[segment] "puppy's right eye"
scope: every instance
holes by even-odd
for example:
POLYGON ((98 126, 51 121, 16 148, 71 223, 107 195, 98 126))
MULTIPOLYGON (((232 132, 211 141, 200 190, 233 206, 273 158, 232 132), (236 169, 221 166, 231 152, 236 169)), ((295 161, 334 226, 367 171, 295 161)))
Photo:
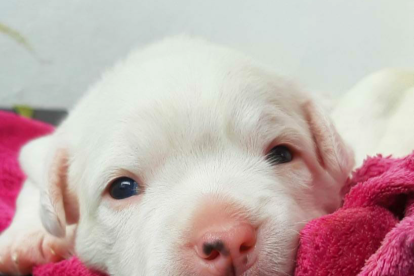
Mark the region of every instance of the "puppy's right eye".
POLYGON ((278 145, 278 146, 273 147, 267 155, 266 157, 269 163, 273 165, 274 165, 291 162, 293 159, 293 154, 291 150, 286 146, 282 145, 278 145))
POLYGON ((140 192, 140 188, 137 182, 134 180, 128 177, 120 177, 122 178, 115 179, 110 186, 109 191, 110 196, 115 199, 118 200, 128 198, 132 196, 138 195, 140 192))

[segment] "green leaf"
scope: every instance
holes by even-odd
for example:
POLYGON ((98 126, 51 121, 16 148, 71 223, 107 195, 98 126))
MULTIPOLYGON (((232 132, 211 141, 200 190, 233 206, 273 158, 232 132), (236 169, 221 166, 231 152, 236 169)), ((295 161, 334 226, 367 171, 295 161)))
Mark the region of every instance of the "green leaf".
POLYGON ((24 117, 28 118, 32 118, 34 114, 34 110, 31 107, 23 105, 18 105, 13 107, 16 113, 24 117))

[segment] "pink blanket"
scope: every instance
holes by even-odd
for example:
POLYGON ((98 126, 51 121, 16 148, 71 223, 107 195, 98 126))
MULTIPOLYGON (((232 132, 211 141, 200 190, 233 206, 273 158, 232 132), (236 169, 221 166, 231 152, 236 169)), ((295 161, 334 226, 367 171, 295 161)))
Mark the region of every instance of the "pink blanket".
POLYGON ((307 224, 301 233, 300 246, 297 257, 296 276, 307 276, 314 275, 323 276, 334 275, 349 276, 353 275, 364 276, 407 276, 414 275, 414 153, 404 158, 398 159, 379 156, 367 159, 361 168, 354 173, 350 184, 352 188, 345 198, 343 207, 332 214, 314 220, 307 224))
MULTIPOLYGON (((53 127, 37 121, 26 119, 17 115, 0 111, 0 232, 2 232, 10 223, 14 214, 15 208, 15 201, 23 183, 24 177, 17 160, 19 150, 23 144, 32 139, 49 133, 53 131, 53 127)), ((35 268, 33 272, 33 276, 98 276, 102 274, 89 270, 75 257, 62 261, 58 263, 42 265, 35 268)))
MULTIPOLYGON (((295 275, 300 276, 321 275, 340 275, 344 276, 357 275, 361 276, 398 275, 405 276, 414 275, 414 153, 408 157, 400 159, 377 157, 368 159, 362 167, 355 172, 350 183, 353 187, 345 199, 343 207, 334 213, 312 221, 302 230, 295 275)), ((19 167, 17 160, 18 152, 21 146, 30 139, 49 133, 54 130, 51 126, 4 112, 0 112, 0 232, 8 226, 13 216, 15 207, 15 200, 23 182, 24 176, 19 167)), ((94 276, 103 275, 88 269, 75 257, 58 263, 42 265, 35 268, 33 274, 37 276, 70 276, 94 276)))

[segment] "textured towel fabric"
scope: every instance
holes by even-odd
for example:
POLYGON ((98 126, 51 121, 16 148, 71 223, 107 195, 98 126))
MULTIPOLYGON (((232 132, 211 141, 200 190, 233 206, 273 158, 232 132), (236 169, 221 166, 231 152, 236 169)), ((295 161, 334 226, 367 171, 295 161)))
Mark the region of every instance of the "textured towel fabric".
POLYGON ((364 276, 407 276, 414 275, 414 153, 404 158, 397 159, 379 156, 366 159, 363 166, 354 173, 350 181, 351 189, 345 198, 343 207, 334 213, 314 220, 307 224, 301 233, 300 244, 297 257, 295 276, 323 276, 334 275, 349 276, 353 275, 364 276))
POLYGON ((51 263, 39 266, 35 268, 34 267, 33 276, 104 276, 106 275, 96 271, 91 270, 87 268, 82 264, 78 258, 72 257, 71 259, 62 261, 57 263, 51 263))
POLYGON ((27 119, 11 113, 1 112, 0 110, 0 231, 4 230, 10 223, 15 211, 15 202, 19 191, 20 191, 24 176, 18 164, 18 153, 21 146, 31 139, 50 133, 53 129, 51 126, 35 121, 27 119))
MULTIPOLYGON (((10 224, 15 211, 15 202, 24 180, 24 175, 21 170, 18 163, 18 154, 20 147, 28 141, 37 137, 45 135, 53 131, 53 127, 37 121, 27 119, 14 114, 0 111, 0 233, 10 224)), ((53 264, 48 264, 39 266, 34 269, 33 274, 35 276, 98 276, 103 274, 89 270, 75 257, 72 259, 53 264)))

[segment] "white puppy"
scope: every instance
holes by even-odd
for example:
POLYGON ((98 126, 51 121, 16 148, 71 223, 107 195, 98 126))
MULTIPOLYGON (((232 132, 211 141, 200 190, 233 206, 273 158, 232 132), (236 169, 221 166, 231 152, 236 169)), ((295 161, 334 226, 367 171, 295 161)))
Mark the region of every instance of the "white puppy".
POLYGON ((278 77, 267 68, 234 51, 213 45, 202 40, 179 37, 164 41, 134 53, 103 76, 52 135, 33 141, 24 147, 20 159, 28 178, 18 202, 17 214, 10 228, 2 234, 0 239, 1 271, 26 273, 34 264, 57 260, 70 254, 74 243, 75 252, 87 265, 114 275, 282 275, 292 273, 299 231, 308 220, 336 210, 341 204, 341 190, 353 164, 352 155, 345 146, 330 122, 315 105, 310 96, 278 77))

